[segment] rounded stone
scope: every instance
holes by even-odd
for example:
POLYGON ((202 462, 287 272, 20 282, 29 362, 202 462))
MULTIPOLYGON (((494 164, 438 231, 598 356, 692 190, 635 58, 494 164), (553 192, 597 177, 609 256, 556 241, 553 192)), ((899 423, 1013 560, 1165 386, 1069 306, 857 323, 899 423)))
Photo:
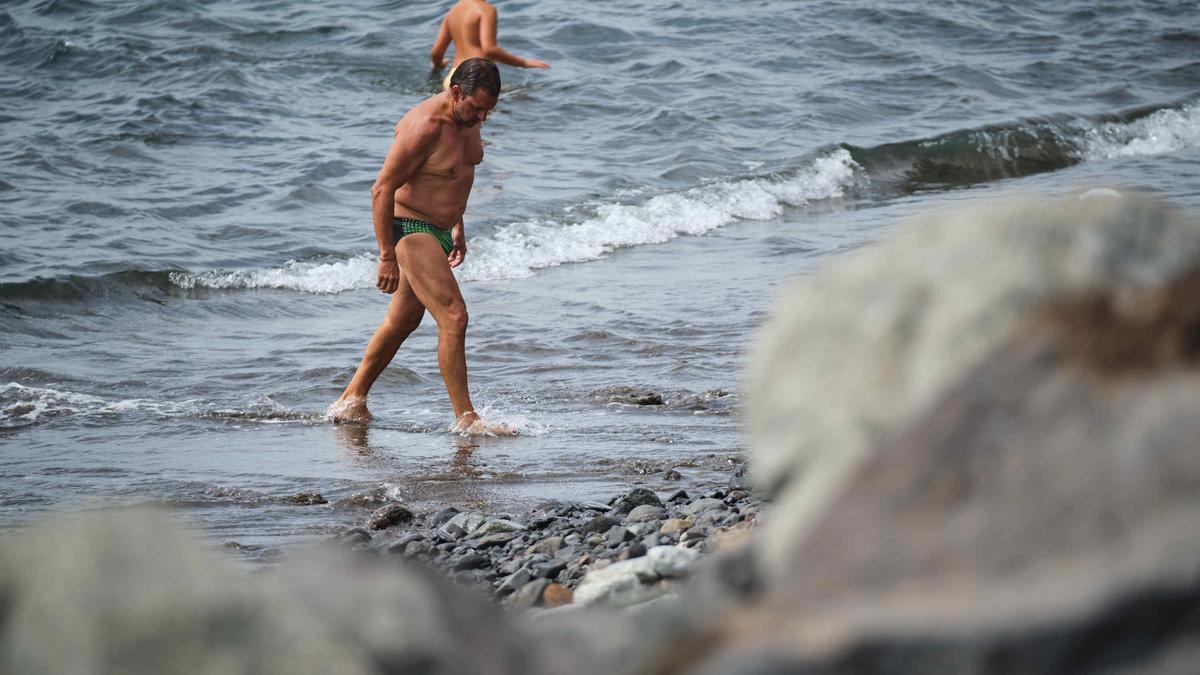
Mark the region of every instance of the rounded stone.
POLYGON ((405 507, 399 504, 390 504, 377 510, 368 518, 367 525, 371 530, 379 530, 386 529, 395 525, 408 523, 413 520, 413 515, 411 511, 405 507))
POLYGON ((649 504, 645 504, 636 507, 631 510, 626 517, 626 523, 636 523, 643 522, 665 518, 667 514, 666 510, 659 506, 649 504))
POLYGON ((573 593, 571 589, 557 583, 551 583, 543 590, 541 598, 542 605, 549 608, 570 604, 573 602, 573 593))

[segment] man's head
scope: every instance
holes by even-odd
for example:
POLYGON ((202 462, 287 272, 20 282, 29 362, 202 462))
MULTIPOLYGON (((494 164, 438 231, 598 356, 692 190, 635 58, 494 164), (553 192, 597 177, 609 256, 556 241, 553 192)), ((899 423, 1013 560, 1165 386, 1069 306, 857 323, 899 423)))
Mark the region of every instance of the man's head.
POLYGON ((501 88, 500 74, 496 65, 488 59, 477 57, 464 61, 456 68, 450 79, 451 110, 456 122, 461 126, 472 127, 484 121, 488 113, 496 104, 501 88))

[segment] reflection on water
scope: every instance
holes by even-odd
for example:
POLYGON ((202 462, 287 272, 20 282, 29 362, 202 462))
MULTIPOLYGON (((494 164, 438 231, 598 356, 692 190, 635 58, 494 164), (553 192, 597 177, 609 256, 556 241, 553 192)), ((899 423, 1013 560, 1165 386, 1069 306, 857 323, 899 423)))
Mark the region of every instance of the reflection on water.
POLYGON ((342 446, 360 456, 367 456, 372 455, 373 451, 369 444, 369 435, 370 431, 368 425, 354 424, 334 424, 332 427, 335 440, 342 446))
POLYGON ((444 452, 434 451, 433 456, 418 456, 416 452, 409 454, 387 442, 387 435, 392 429, 374 430, 380 440, 372 443, 372 429, 370 425, 352 424, 336 424, 331 426, 334 440, 351 454, 354 461, 368 460, 371 464, 392 467, 384 484, 383 494, 388 499, 409 503, 442 504, 483 508, 496 501, 497 496, 489 485, 499 477, 512 478, 513 474, 498 471, 475 452, 480 446, 479 441, 471 437, 448 435, 452 443, 444 446, 444 452))

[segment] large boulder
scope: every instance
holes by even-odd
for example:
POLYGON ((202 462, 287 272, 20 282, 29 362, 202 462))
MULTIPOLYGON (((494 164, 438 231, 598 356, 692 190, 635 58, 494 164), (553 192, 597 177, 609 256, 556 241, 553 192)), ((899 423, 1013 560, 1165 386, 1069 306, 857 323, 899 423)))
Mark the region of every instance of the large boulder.
POLYGON ((362 673, 561 672, 562 663, 553 663, 553 649, 534 647, 513 620, 485 600, 464 594, 433 575, 385 564, 376 557, 313 551, 266 574, 249 575, 190 537, 169 516, 128 510, 43 522, 29 535, 6 538, 0 550, 0 673, 280 673, 362 673))
POLYGON ((777 491, 777 510, 755 542, 768 574, 757 604, 735 607, 708 629, 689 629, 712 638, 670 669, 690 672, 1037 673, 1082 672, 1188 672, 1200 658, 1200 451, 1200 245, 1200 226, 1143 197, 1101 191, 1057 201, 1034 201, 941 215, 807 280, 786 300, 760 355, 749 409, 755 420, 755 478, 777 491))
POLYGON ((932 673, 1193 672, 1200 659, 1200 460, 1200 368, 1200 264, 1177 282, 1134 299, 1100 293, 1051 304, 1036 314, 898 436, 879 445, 803 537, 791 541, 785 564, 796 573, 774 583, 764 604, 723 625, 725 647, 696 660, 699 672, 844 672, 906 674, 932 673))
POLYGON ((749 373, 748 412, 755 480, 774 495, 777 506, 763 543, 763 562, 770 577, 786 574, 787 551, 812 525, 878 444, 903 429, 1013 332, 1033 312, 1056 300, 1101 292, 1118 300, 1141 296, 1175 279, 1193 264, 1200 249, 1200 226, 1149 198, 1103 189, 1061 199, 1025 199, 962 207, 903 226, 893 238, 853 254, 804 279, 783 295, 757 346, 749 373))

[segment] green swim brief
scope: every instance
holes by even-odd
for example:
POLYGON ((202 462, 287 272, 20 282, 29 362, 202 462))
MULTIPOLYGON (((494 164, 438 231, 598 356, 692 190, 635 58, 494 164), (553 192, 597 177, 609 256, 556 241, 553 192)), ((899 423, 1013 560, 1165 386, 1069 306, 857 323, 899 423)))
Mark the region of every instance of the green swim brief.
POLYGON ((393 233, 394 241, 398 242, 403 236, 415 233, 428 233, 436 237, 447 256, 454 247, 450 230, 443 229, 421 220, 410 218, 393 218, 393 233))

